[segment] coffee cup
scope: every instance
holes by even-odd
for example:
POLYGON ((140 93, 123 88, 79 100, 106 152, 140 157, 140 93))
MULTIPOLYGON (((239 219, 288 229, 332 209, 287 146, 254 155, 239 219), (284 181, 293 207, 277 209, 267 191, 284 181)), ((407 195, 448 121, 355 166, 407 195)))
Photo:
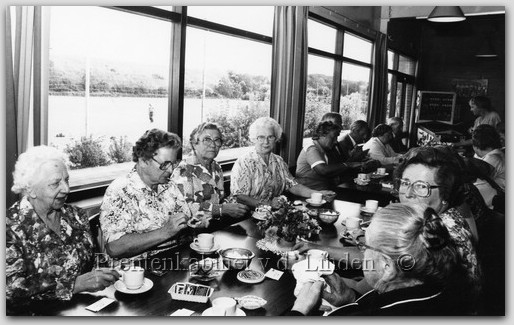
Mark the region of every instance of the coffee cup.
POLYGON ((194 242, 200 249, 205 250, 211 249, 214 245, 214 235, 207 233, 200 233, 194 240, 194 242))
POLYGON ((386 173, 386 168, 378 168, 377 170, 377 174, 381 175, 385 175, 386 173))
POLYGON ((221 297, 214 299, 212 302, 212 314, 216 316, 234 316, 236 313, 236 302, 233 298, 227 297, 221 297))
POLYGON ((132 290, 137 290, 143 285, 144 281, 144 271, 145 271, 142 267, 136 266, 131 266, 127 269, 115 269, 120 274, 122 282, 124 283, 127 289, 132 290))
POLYGON ((360 228, 361 222, 362 224, 362 219, 358 217, 355 217, 351 216, 346 219, 346 226, 348 230, 356 229, 360 228))
POLYGON ((314 261, 323 260, 327 259, 328 255, 328 252, 326 251, 321 250, 317 249, 311 249, 307 251, 307 256, 309 259, 314 261))
POLYGON ((359 173, 358 175, 358 179, 362 181, 366 181, 369 180, 369 175, 365 173, 359 173))
POLYGON ((378 208, 378 201, 376 200, 366 200, 366 204, 365 206, 367 210, 371 212, 375 212, 378 208))
POLYGON ((318 192, 316 192, 311 194, 311 201, 314 203, 320 203, 322 202, 323 194, 318 192))

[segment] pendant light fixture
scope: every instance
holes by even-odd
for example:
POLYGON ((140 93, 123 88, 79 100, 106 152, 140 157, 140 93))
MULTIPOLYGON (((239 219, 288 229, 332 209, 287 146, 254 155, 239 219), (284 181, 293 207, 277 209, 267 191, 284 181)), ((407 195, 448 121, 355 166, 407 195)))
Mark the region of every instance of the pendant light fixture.
POLYGON ((428 20, 432 22, 455 22, 464 21, 466 18, 463 13, 459 6, 436 6, 432 11, 428 17, 428 20))

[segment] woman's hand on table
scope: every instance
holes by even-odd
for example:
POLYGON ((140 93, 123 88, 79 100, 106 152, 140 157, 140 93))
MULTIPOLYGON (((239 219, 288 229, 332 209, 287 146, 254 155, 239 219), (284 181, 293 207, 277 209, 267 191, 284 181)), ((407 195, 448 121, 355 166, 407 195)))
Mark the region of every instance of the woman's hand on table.
POLYGON ((120 275, 117 271, 113 269, 104 268, 100 268, 83 274, 78 276, 75 281, 73 293, 84 292, 82 291, 94 292, 102 290, 107 287, 115 283, 119 279, 120 275))
POLYGON ((325 281, 330 288, 330 292, 324 290, 322 293, 322 297, 327 301, 334 306, 339 307, 345 304, 353 302, 357 299, 354 291, 349 287, 341 277, 336 274, 332 273, 332 274, 324 276, 325 281))
POLYGON ((169 215, 169 216, 168 220, 164 223, 161 229, 166 233, 169 238, 173 237, 177 234, 183 229, 187 227, 187 223, 188 219, 185 214, 181 213, 178 213, 173 215, 169 215))
POLYGON ((225 214, 229 215, 232 217, 237 218, 241 218, 245 216, 249 211, 249 207, 243 204, 239 203, 224 203, 222 206, 222 213, 225 214))
POLYGON ((316 281, 312 282, 305 283, 300 291, 294 304, 292 309, 306 315, 317 306, 320 302, 321 292, 324 286, 324 281, 316 281))
POLYGON ((301 242, 295 244, 293 248, 293 250, 298 250, 299 254, 302 254, 307 251, 311 249, 323 249, 321 245, 314 243, 305 241, 301 241, 301 242))

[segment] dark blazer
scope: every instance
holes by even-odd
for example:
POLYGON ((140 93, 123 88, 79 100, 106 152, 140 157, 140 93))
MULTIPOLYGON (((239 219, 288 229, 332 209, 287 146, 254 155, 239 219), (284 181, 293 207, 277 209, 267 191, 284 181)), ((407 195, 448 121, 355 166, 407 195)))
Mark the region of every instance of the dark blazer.
MULTIPOLYGON (((433 287, 426 285, 417 286, 389 291, 381 294, 374 290, 368 292, 354 302, 341 307, 332 312, 327 316, 376 316, 380 315, 385 316, 429 316, 466 315, 466 312, 444 293, 433 287)), ((287 315, 292 316, 301 316, 302 314, 296 311, 292 311, 287 315)))
POLYGON ((349 134, 346 134, 341 141, 339 141, 337 145, 342 157, 345 162, 350 157, 350 153, 354 148, 354 146, 349 134))

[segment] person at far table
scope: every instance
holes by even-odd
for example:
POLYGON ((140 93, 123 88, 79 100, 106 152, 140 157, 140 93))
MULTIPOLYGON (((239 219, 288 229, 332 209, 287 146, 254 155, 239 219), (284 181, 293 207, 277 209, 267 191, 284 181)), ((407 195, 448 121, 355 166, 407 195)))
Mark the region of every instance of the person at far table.
POLYGON ((215 160, 223 143, 222 133, 220 127, 215 123, 204 122, 197 126, 192 132, 190 136, 189 143, 192 148, 192 153, 181 162, 172 174, 171 181, 176 184, 179 189, 186 200, 192 213, 195 214, 199 211, 209 211, 214 219, 219 219, 223 216, 227 216, 238 218, 245 216, 249 209, 246 205, 239 203, 234 203, 222 202, 225 196, 223 182, 223 172, 219 164, 215 160))
POLYGON ((30 307, 31 302, 69 301, 74 294, 85 291, 92 292, 102 290, 112 284, 120 277, 116 270, 104 269, 94 269, 94 259, 93 246, 88 217, 83 210, 65 203, 70 190, 68 173, 66 165, 67 158, 54 147, 37 146, 30 148, 19 156, 14 169, 12 192, 21 194, 21 199, 7 210, 6 225, 6 315, 29 315, 33 313, 30 307))
POLYGON ((365 243, 360 244, 367 267, 363 267, 364 277, 371 289, 360 297, 358 293, 348 287, 343 279, 335 274, 323 276, 326 284, 321 280, 303 286, 288 316, 299 316, 308 315, 318 307, 321 298, 338 308, 330 312, 327 316, 425 316, 448 315, 468 315, 467 311, 455 301, 453 281, 459 275, 456 249, 451 240, 447 229, 434 210, 423 205, 390 204, 375 214, 365 234, 365 243), (326 290, 326 285, 331 290, 326 290))
POLYGON ((251 151, 237 159, 232 169, 231 182, 231 193, 232 199, 251 207, 255 208, 260 205, 271 205, 273 199, 281 195, 286 191, 296 196, 307 198, 314 192, 321 192, 327 201, 332 200, 335 196, 335 192, 328 190, 322 190, 318 191, 300 184, 291 174, 287 165, 281 157, 273 153, 276 144, 280 139, 282 135, 282 128, 277 121, 270 117, 260 117, 249 126, 249 137, 255 146, 251 151))
POLYGON ((405 132, 403 131, 404 123, 402 118, 398 117, 390 117, 386 123, 392 128, 393 132, 393 138, 390 143, 390 145, 395 152, 399 153, 403 153, 407 152, 408 148, 403 142, 403 140, 406 136, 405 132))
POLYGON ((338 147, 343 155, 343 162, 359 162, 369 160, 369 152, 363 149, 362 145, 370 138, 371 131, 369 126, 367 122, 363 120, 355 120, 350 126, 350 132, 343 136, 338 142, 338 147))
MULTIPOLYGON (((186 223, 192 215, 188 205, 183 196, 175 184, 168 182, 172 172, 177 163, 177 155, 181 147, 181 140, 176 134, 157 129, 150 129, 138 140, 133 148, 133 160, 136 164, 129 173, 114 180, 107 188, 100 210, 100 222, 106 242, 106 252, 112 257, 119 258, 124 257, 143 258, 148 255, 148 250, 152 254, 162 250, 155 246, 172 245, 177 242, 183 229, 187 227, 186 223)), ((208 221, 202 220, 207 225, 208 221)))
MULTIPOLYGON (((498 113, 493 110, 490 99, 484 96, 474 96, 469 101, 470 110, 476 118, 472 127, 467 131, 469 132, 468 136, 472 134, 474 129, 480 125, 485 124, 490 125, 496 128, 498 124, 502 122, 500 117, 498 113)), ((472 140, 468 139, 452 144, 456 147, 463 146, 472 146, 472 140)))
POLYGON ((473 148, 475 153, 474 157, 483 161, 486 162, 493 167, 492 175, 488 175, 489 181, 482 179, 478 179, 474 184, 480 192, 489 208, 493 208, 492 203, 493 197, 497 194, 497 190, 488 182, 494 182, 503 190, 505 190, 505 156, 501 149, 501 141, 500 136, 494 127, 486 124, 483 124, 476 127, 473 132, 472 137, 473 148))
POLYGON ((307 141, 299 155, 297 161, 296 175, 298 182, 312 189, 319 190, 333 188, 341 183, 341 178, 345 176, 352 176, 363 168, 365 168, 367 163, 353 162, 349 162, 345 163, 330 161, 328 157, 328 153, 333 150, 337 143, 337 139, 341 130, 340 126, 329 121, 319 123, 311 140, 307 141))
POLYGON ((382 165, 387 165, 399 163, 400 159, 403 158, 401 154, 394 151, 390 145, 390 144, 393 139, 393 132, 392 127, 386 124, 378 124, 373 130, 372 134, 372 138, 363 145, 363 150, 369 150, 369 154, 371 158, 378 160, 382 165))

